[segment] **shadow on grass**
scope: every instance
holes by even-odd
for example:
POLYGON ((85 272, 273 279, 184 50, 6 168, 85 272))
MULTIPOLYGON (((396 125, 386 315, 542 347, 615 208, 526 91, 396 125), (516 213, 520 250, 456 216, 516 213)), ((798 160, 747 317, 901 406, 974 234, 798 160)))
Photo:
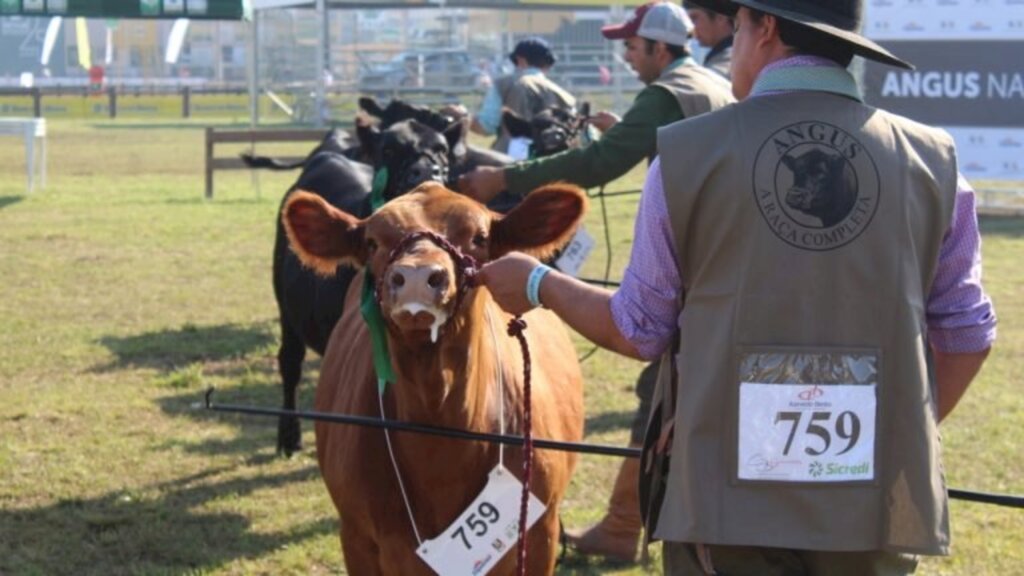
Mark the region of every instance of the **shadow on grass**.
POLYGON ((1010 238, 1019 238, 1024 237, 1024 217, 1000 216, 979 216, 979 227, 983 235, 998 236, 1002 236, 1010 238))
POLYGON ((613 431, 622 430, 629 430, 632 426, 636 411, 632 410, 629 411, 609 411, 587 416, 585 420, 584 429, 586 435, 597 434, 613 431))
POLYGON ((203 508, 207 504, 318 478, 316 465, 300 469, 268 476, 256 471, 244 478, 215 479, 221 473, 234 474, 236 470, 216 470, 211 473, 185 477, 159 487, 158 497, 150 498, 122 491, 111 492, 91 499, 64 499, 54 504, 32 508, 0 508, 0 573, 7 574, 183 574, 206 573, 238 559, 256 559, 274 551, 336 530, 336 519, 332 516, 277 532, 258 532, 251 529, 249 519, 239 513, 203 508))
MULTIPOLYGON (((198 422, 233 426, 238 432, 229 440, 208 440, 202 443, 167 441, 164 447, 187 452, 213 456, 229 454, 244 456, 256 453, 260 447, 275 447, 277 442, 278 417, 272 414, 266 416, 209 410, 205 408, 205 394, 210 381, 228 381, 231 385, 217 388, 211 398, 214 405, 227 405, 274 409, 281 408, 282 389, 278 374, 271 361, 255 370, 250 366, 227 365, 204 368, 202 386, 192 386, 176 394, 165 396, 157 400, 157 406, 167 415, 192 419, 198 422)), ((320 363, 319 357, 312 356, 304 364, 303 379, 299 387, 298 405, 300 410, 311 410, 316 386, 316 376, 320 363)), ((312 438, 307 433, 303 454, 314 454, 312 438)), ((312 421, 302 421, 301 426, 305 432, 313 431, 312 421)))
POLYGON ((18 203, 24 200, 24 196, 0 196, 0 210, 14 204, 18 203))
MULTIPOLYGON (((570 548, 556 567, 555 575, 563 576, 589 576, 604 575, 610 572, 620 572, 631 568, 637 569, 638 565, 619 561, 606 560, 598 557, 581 555, 570 548)), ((652 560, 652 565, 645 569, 641 567, 644 574, 655 574, 652 560)))
POLYGON ((187 324, 178 329, 168 329, 131 336, 103 336, 98 341, 113 353, 116 359, 108 364, 97 367, 95 371, 107 371, 119 369, 145 367, 167 370, 179 366, 201 361, 213 361, 239 357, 275 343, 275 338, 266 325, 244 325, 227 324, 208 326, 196 326, 187 324))

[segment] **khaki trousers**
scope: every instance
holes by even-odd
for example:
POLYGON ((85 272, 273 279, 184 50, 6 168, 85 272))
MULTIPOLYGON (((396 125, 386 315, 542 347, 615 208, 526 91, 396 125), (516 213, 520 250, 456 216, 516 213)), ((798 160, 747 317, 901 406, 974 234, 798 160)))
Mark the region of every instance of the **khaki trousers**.
POLYGON ((699 552, 695 545, 676 542, 663 542, 663 563, 665 576, 704 576, 708 574, 724 576, 904 576, 915 573, 918 563, 918 556, 877 551, 859 552, 829 552, 741 546, 703 546, 704 552, 699 552), (709 561, 714 572, 709 572, 702 566, 700 554, 709 561))

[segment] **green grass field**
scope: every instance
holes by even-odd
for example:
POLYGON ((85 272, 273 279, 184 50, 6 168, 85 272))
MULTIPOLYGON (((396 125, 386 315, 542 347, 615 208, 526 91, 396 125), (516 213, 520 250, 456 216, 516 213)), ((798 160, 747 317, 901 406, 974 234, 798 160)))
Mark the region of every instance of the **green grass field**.
MULTIPOLYGON (((22 147, 16 138, 0 142, 0 388, 0 574, 343 574, 334 509, 318 477, 310 424, 304 425, 307 451, 289 460, 274 456, 275 420, 209 413, 200 407, 204 388, 216 385, 218 402, 277 406, 280 394, 276 366, 276 310, 271 288, 270 261, 278 200, 296 174, 218 173, 214 200, 203 201, 202 124, 91 123, 50 122, 49 185, 45 190, 26 196, 22 147)), ((1024 494, 1024 399, 1020 393, 1024 370, 1024 219, 983 220, 986 283, 1000 314, 1000 340, 988 364, 957 412, 943 425, 946 469, 952 487, 1024 494)), ((930 575, 1012 574, 1024 571, 1024 511, 958 502, 953 503, 954 556, 925 560, 919 573, 930 575)), ((585 362, 588 442, 624 445, 636 402, 631 389, 640 364, 601 351, 585 362)), ((604 457, 584 456, 561 511, 568 526, 593 522, 602 514, 618 461, 604 457)), ((636 196, 609 199, 613 278, 627 261, 636 196)), ((658 547, 653 545, 651 567, 613 566, 570 555, 558 574, 660 574, 658 547)), ((318 362, 308 360, 301 403, 310 407, 318 362)), ((595 201, 587 225, 599 239, 603 234, 599 206, 595 201)), ((590 259, 588 277, 604 273, 604 247, 590 259)), ((638 168, 615 188, 638 189, 644 173, 638 168)), ((304 151, 308 146, 259 147, 260 152, 304 151)))

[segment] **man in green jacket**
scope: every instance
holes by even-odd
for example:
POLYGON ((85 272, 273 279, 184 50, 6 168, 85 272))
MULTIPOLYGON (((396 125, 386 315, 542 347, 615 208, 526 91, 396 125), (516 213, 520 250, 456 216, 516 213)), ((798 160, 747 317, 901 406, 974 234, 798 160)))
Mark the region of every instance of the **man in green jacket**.
POLYGON ((621 119, 608 112, 598 113, 591 122, 604 136, 589 146, 540 159, 518 163, 506 168, 480 168, 462 178, 459 185, 463 192, 485 203, 504 189, 522 196, 542 185, 557 180, 568 181, 583 187, 594 187, 606 184, 622 176, 642 160, 656 155, 656 129, 684 118, 681 99, 704 100, 706 109, 694 111, 701 113, 732 101, 730 85, 719 77, 711 78, 697 72, 702 69, 690 56, 687 42, 694 25, 679 5, 662 2, 654 2, 638 7, 630 20, 621 25, 605 27, 602 32, 607 39, 623 39, 625 46, 624 58, 647 86, 637 95, 632 106, 621 119), (675 81, 679 75, 687 76, 687 82, 675 81))
MULTIPOLYGON (((566 181, 585 187, 604 185, 623 175, 645 158, 651 159, 656 153, 656 134, 659 127, 713 110, 734 102, 730 84, 718 74, 701 66, 690 56, 687 44, 694 25, 680 5, 663 2, 655 2, 638 7, 630 20, 623 24, 604 27, 601 32, 607 39, 622 39, 625 45, 624 58, 647 86, 637 95, 631 108, 621 119, 605 111, 592 118, 592 124, 604 133, 600 139, 585 148, 575 149, 544 158, 520 163, 504 169, 480 168, 460 179, 461 191, 485 203, 506 188, 513 194, 524 195, 544 184, 554 181, 566 181)), ((621 561, 635 561, 642 528, 638 496, 639 462, 635 459, 625 459, 617 475, 606 516, 588 530, 570 530, 566 532, 569 542, 581 553, 594 554, 621 561)), ((635 390, 641 402, 631 430, 630 446, 642 445, 658 364, 650 364, 641 375, 635 390)))

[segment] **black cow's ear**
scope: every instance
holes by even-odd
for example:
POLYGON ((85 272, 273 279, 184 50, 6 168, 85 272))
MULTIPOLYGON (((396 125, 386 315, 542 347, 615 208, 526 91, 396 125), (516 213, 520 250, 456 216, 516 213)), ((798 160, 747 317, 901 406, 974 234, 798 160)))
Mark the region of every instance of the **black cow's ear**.
POLYGON ((490 258, 497 258, 511 251, 522 251, 541 259, 547 259, 568 242, 585 214, 587 206, 587 196, 580 187, 564 183, 557 183, 540 188, 532 192, 518 205, 502 217, 496 217, 492 224, 490 258))
POLYGON ((790 156, 783 154, 780 159, 783 164, 789 169, 793 172, 795 170, 794 159, 790 156))
POLYGON ((376 127, 356 121, 356 133, 362 149, 365 155, 372 158, 376 149, 380 136, 380 131, 376 127))
POLYGON ((336 208, 328 203, 319 195, 301 190, 292 193, 282 209, 281 216, 290 247, 304 265, 324 277, 333 277, 339 264, 363 265, 367 257, 364 235, 365 229, 361 220, 336 208))
POLYGON ((511 110, 505 109, 502 115, 502 123, 512 137, 531 138, 532 136, 530 123, 511 110))
POLYGON ((358 104, 361 109, 373 117, 380 118, 383 116, 384 111, 374 97, 360 97, 358 100, 358 104))
POLYGON ((464 154, 464 147, 462 143, 464 132, 462 123, 454 122, 442 131, 442 136, 443 135, 450 150, 458 156, 463 155, 458 153, 461 150, 464 154))

